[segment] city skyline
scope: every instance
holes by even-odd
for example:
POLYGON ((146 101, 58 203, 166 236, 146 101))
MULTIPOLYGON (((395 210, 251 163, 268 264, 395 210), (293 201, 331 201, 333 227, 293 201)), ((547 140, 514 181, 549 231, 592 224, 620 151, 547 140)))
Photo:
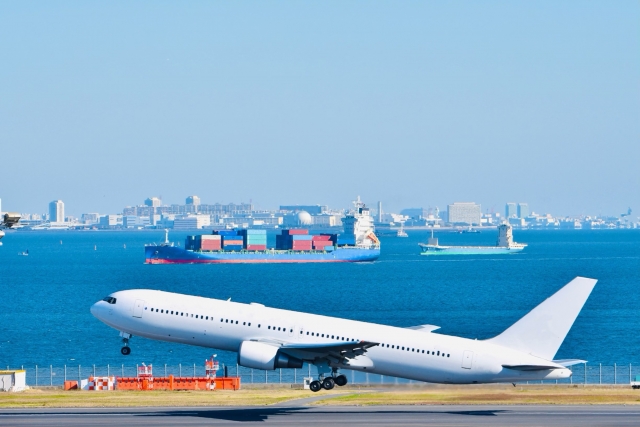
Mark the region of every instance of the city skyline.
POLYGON ((527 3, 481 2, 333 2, 311 3, 279 2, 192 2, 187 4, 140 2, 85 3, 56 0, 35 5, 17 2, 2 5, 0 35, 9 42, 3 53, 0 137, 8 148, 2 153, 4 209, 37 212, 58 197, 72 214, 94 211, 107 212, 156 194, 169 203, 181 203, 187 193, 213 202, 248 202, 265 209, 275 209, 279 203, 319 203, 343 207, 358 194, 373 206, 380 199, 391 211, 409 207, 445 206, 456 201, 472 201, 501 212, 506 201, 526 200, 534 211, 568 215, 613 214, 640 207, 639 137, 640 133, 640 40, 637 36, 640 8, 638 2, 545 2, 527 3))

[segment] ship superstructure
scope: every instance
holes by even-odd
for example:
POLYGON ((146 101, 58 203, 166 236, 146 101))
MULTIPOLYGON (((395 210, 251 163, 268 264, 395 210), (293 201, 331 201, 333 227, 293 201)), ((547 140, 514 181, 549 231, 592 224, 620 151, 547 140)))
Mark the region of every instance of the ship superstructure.
POLYGON ((516 253, 521 251, 528 245, 514 242, 512 232, 512 227, 507 224, 503 224, 498 227, 498 239, 495 246, 445 246, 439 245, 438 239, 432 236, 429 238, 427 244, 421 243, 419 245, 422 251, 420 255, 490 255, 516 253))

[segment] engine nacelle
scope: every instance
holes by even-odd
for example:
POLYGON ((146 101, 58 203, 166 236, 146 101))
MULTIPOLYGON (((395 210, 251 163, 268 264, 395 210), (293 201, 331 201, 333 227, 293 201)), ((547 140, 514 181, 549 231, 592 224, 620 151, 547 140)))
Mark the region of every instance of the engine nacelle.
POLYGON ((302 368, 303 364, 303 360, 292 357, 280 351, 279 347, 254 341, 243 341, 238 352, 238 364, 246 367, 267 370, 273 370, 279 368, 302 368))

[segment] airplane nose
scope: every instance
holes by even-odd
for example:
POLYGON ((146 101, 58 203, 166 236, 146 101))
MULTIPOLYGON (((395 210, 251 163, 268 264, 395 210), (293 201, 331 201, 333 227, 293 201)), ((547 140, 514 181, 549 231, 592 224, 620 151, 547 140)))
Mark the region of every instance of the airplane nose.
POLYGON ((90 307, 90 311, 93 316, 99 319, 100 319, 99 312, 100 314, 100 302, 96 302, 90 307))

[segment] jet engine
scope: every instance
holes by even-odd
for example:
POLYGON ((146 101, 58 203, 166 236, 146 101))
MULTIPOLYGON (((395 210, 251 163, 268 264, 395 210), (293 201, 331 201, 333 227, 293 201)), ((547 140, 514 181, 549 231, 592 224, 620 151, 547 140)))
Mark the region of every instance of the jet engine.
POLYGON ((303 364, 303 360, 292 357, 284 353, 276 346, 254 341, 243 341, 238 352, 238 364, 246 367, 267 370, 273 370, 279 368, 302 368, 303 364))

